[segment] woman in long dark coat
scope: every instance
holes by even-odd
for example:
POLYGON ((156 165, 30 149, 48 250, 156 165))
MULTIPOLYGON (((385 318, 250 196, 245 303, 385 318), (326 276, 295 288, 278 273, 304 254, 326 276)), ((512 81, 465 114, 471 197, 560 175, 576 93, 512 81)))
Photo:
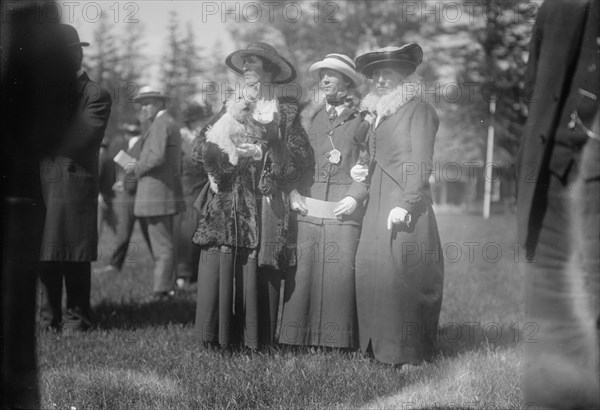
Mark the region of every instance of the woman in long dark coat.
POLYGON ((289 98, 279 98, 274 95, 274 84, 290 83, 296 76, 292 65, 271 46, 264 43, 253 43, 247 49, 235 51, 225 60, 228 66, 245 77, 244 98, 231 100, 203 131, 206 140, 195 148, 194 159, 203 165, 210 180, 195 203, 200 210, 199 224, 192 241, 201 247, 198 275, 198 294, 196 318, 196 327, 202 341, 208 344, 218 344, 224 347, 242 341, 245 346, 255 349, 261 344, 273 342, 282 271, 295 262, 294 255, 289 252, 288 244, 294 244, 296 233, 294 216, 290 209, 290 190, 304 192, 312 167, 312 151, 306 134, 301 126, 297 101, 289 98))
POLYGON ((286 276, 282 319, 279 336, 279 343, 344 348, 356 348, 358 344, 355 289, 354 264, 364 210, 363 203, 366 197, 366 185, 352 181, 350 170, 356 164, 364 144, 367 128, 359 111, 353 104, 353 91, 363 83, 362 77, 355 71, 354 62, 347 56, 339 54, 330 54, 310 68, 310 73, 320 82, 326 98, 317 108, 305 112, 310 142, 314 149, 315 164, 313 182, 309 194, 311 198, 336 203, 335 217, 323 218, 307 215, 298 215, 298 253, 297 271, 286 276))
POLYGON ((363 106, 375 114, 368 135, 371 162, 368 171, 369 198, 356 260, 356 284, 360 345, 362 352, 371 352, 378 361, 393 364, 417 364, 431 357, 434 350, 443 290, 443 259, 438 229, 432 207, 432 201, 428 179, 432 169, 433 148, 439 120, 433 107, 420 99, 420 85, 411 75, 422 60, 422 49, 416 44, 412 43, 399 47, 389 47, 359 56, 356 61, 358 71, 373 79, 373 88, 363 102, 363 106))

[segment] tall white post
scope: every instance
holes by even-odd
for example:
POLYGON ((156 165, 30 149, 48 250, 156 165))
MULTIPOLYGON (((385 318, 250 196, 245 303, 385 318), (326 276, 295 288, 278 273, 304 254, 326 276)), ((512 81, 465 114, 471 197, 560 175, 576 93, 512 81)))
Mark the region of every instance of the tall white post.
POLYGON ((493 163, 494 141, 494 121, 496 106, 496 101, 495 97, 490 98, 489 111, 490 117, 488 128, 487 146, 485 168, 485 186, 484 193, 483 216, 485 219, 489 219, 490 215, 491 199, 493 172, 493 163))

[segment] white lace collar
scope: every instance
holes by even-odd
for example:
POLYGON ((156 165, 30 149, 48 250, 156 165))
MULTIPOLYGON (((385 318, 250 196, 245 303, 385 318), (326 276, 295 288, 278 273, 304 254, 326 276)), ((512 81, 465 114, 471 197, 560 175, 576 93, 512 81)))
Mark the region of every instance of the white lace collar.
POLYGON ((361 104, 361 109, 376 114, 379 120, 395 113, 400 108, 414 98, 421 96, 422 83, 419 79, 413 76, 409 76, 407 80, 389 93, 385 95, 381 96, 371 91, 363 100, 361 104))

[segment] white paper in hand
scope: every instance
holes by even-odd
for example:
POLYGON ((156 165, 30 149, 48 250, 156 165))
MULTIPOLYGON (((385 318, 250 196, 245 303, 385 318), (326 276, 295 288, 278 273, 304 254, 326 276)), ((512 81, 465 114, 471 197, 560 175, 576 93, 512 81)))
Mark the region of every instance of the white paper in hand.
POLYGON ((309 197, 305 197, 305 203, 308 209, 307 215, 318 218, 331 219, 341 219, 341 216, 336 216, 333 211, 339 206, 339 202, 332 202, 319 200, 309 197))
POLYGON ((136 165, 136 159, 123 150, 120 150, 113 160, 124 169, 130 169, 136 165))

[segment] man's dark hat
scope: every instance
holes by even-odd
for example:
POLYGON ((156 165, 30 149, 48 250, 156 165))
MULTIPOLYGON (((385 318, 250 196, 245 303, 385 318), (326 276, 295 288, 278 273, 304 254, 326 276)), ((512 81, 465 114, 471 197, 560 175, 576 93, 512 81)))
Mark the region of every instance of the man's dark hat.
POLYGON ((73 26, 65 24, 60 24, 62 30, 64 38, 66 42, 67 46, 71 47, 75 46, 86 47, 91 44, 87 42, 81 42, 77 30, 73 26))
POLYGON ((423 52, 421 47, 415 43, 410 43, 399 47, 387 47, 363 54, 356 59, 357 70, 368 78, 372 78, 373 72, 376 66, 384 63, 388 63, 394 65, 410 67, 414 70, 422 62, 423 56, 423 52))
POLYGON ((243 57, 249 55, 256 55, 264 58, 276 65, 280 68, 280 72, 272 81, 277 84, 282 84, 292 82, 296 77, 296 70, 290 62, 278 53, 278 51, 272 46, 263 42, 257 42, 248 45, 246 49, 236 51, 232 53, 227 57, 225 62, 228 67, 238 74, 243 75, 243 57))

